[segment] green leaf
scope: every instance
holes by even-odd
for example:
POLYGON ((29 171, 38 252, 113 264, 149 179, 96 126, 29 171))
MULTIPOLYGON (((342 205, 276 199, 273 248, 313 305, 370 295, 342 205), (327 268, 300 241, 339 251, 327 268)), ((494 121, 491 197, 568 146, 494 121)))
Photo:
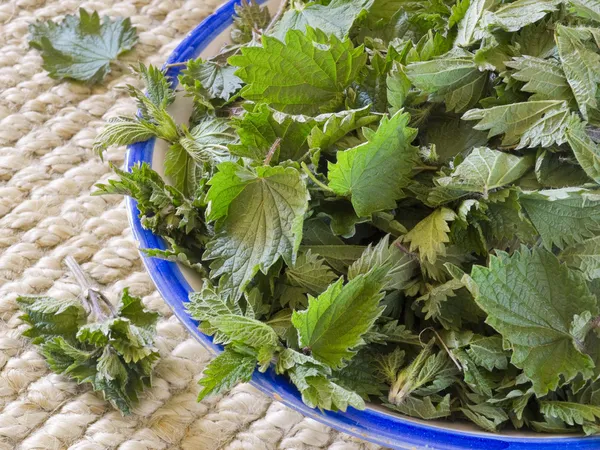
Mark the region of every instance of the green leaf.
POLYGON ((386 79, 387 95, 387 100, 389 107, 390 114, 396 114, 399 110, 403 108, 406 101, 412 85, 410 81, 406 75, 405 70, 402 65, 395 61, 394 61, 386 79))
POLYGON ((482 337, 478 338, 470 342, 469 348, 466 351, 470 358, 478 365, 483 367, 489 371, 491 371, 495 368, 502 370, 508 369, 508 357, 510 356, 503 348, 501 336, 494 335, 496 336, 482 337))
POLYGON ((463 152, 468 152, 474 148, 480 146, 484 146, 487 142, 486 133, 476 130, 469 124, 458 119, 450 118, 445 118, 441 120, 435 120, 429 121, 425 130, 421 130, 423 133, 422 140, 425 145, 435 145, 436 152, 438 156, 438 161, 442 163, 447 163, 455 156, 463 152), (449 135, 453 135, 451 141, 446 137, 449 135))
POLYGON ((460 329, 462 326, 462 321, 477 322, 478 316, 476 313, 477 308, 468 292, 462 289, 463 285, 460 281, 452 279, 444 284, 432 287, 423 295, 417 298, 415 302, 423 305, 421 310, 425 315, 425 320, 432 319, 440 324, 446 329, 460 329))
POLYGON ((279 339, 272 327, 258 320, 248 317, 241 316, 233 314, 226 314, 213 317, 210 321, 211 326, 215 328, 219 334, 216 336, 226 336, 225 340, 215 338, 215 342, 227 344, 234 343, 239 344, 253 348, 258 352, 258 361, 261 365, 268 364, 272 358, 275 351, 279 344, 279 339))
POLYGON ((596 236, 596 237, 573 244, 567 247, 559 254, 559 258, 571 267, 578 269, 590 280, 600 278, 600 236, 596 236))
POLYGON ((96 362, 94 352, 82 350, 72 345, 62 337, 55 337, 55 338, 41 342, 40 349, 40 353, 43 355, 51 370, 59 374, 67 374, 80 383, 92 381, 96 374, 96 362))
POLYGON ((62 79, 66 78, 93 83, 101 82, 110 71, 110 62, 114 60, 121 54, 131 49, 137 43, 136 29, 132 26, 129 18, 120 18, 113 21, 108 17, 103 17, 101 21, 97 11, 90 14, 83 9, 79 9, 80 16, 68 15, 60 23, 48 22, 44 23, 38 22, 30 25, 30 33, 29 42, 30 46, 41 51, 44 62, 43 68, 48 71, 51 78, 62 79))
POLYGON ((240 2, 234 5, 235 13, 233 20, 233 26, 231 32, 231 38, 233 43, 238 44, 243 44, 253 40, 253 34, 255 30, 264 30, 271 23, 271 18, 268 7, 260 5, 254 0, 240 2))
POLYGON ((355 48, 348 39, 341 41, 333 35, 328 36, 321 31, 308 28, 306 34, 297 30, 290 30, 286 35, 285 44, 273 37, 263 36, 263 47, 243 47, 241 54, 229 58, 229 63, 240 68, 235 72, 246 84, 240 94, 248 100, 267 102, 276 109, 289 113, 310 114, 332 111, 341 104, 344 90, 355 80, 366 61, 366 54, 362 47, 355 48))
POLYGON ((384 280, 383 290, 390 290, 403 289, 407 283, 413 276, 418 266, 418 262, 411 256, 400 250, 394 243, 390 244, 389 241, 390 236, 386 235, 374 246, 371 244, 367 247, 359 259, 354 262, 348 269, 348 281, 362 274, 366 274, 373 269, 381 267, 386 267, 387 271, 384 280))
POLYGON ((220 284, 235 299, 239 298, 248 284, 259 270, 264 274, 282 256, 290 265, 294 262, 302 237, 302 227, 305 213, 307 209, 309 196, 307 188, 298 171, 294 168, 272 167, 257 167, 255 173, 242 168, 233 163, 222 163, 219 167, 219 173, 210 181, 211 187, 207 195, 211 208, 209 218, 219 218, 215 226, 217 234, 207 245, 204 259, 215 260, 211 265, 211 278, 221 277, 220 284))
POLYGON ((596 193, 574 188, 547 190, 523 194, 520 197, 520 201, 530 220, 540 235, 545 246, 549 249, 554 245, 561 248, 584 240, 593 237, 600 232, 600 198, 596 193))
POLYGON ((189 87, 192 91, 199 92, 209 99, 218 99, 227 101, 242 87, 242 80, 235 75, 236 68, 231 66, 212 61, 205 61, 200 58, 187 62, 186 68, 181 72, 180 79, 181 84, 189 87))
POLYGON ((278 138, 279 142, 271 156, 271 163, 276 165, 279 161, 298 160, 305 156, 309 148, 308 143, 308 137, 315 124, 316 119, 303 120, 295 120, 294 116, 277 114, 265 104, 257 104, 252 111, 246 111, 241 118, 234 118, 231 122, 240 138, 240 143, 230 144, 229 148, 232 154, 253 159, 258 162, 263 163, 278 138))
POLYGON ((519 30, 525 26, 536 22, 545 17, 548 13, 556 11, 562 0, 519 0, 506 4, 493 12, 487 12, 483 20, 487 26, 500 28, 506 31, 514 32, 519 30))
POLYGON ((582 168, 591 179, 600 184, 600 150, 597 145, 588 135, 583 126, 577 126, 566 129, 566 135, 567 141, 571 147, 576 158, 582 168))
POLYGON ((598 22, 600 22, 600 4, 595 0, 570 0, 571 11, 575 12, 578 16, 598 22))
POLYGON ((382 311, 378 304, 382 297, 381 290, 385 272, 381 269, 372 271, 365 275, 359 275, 344 285, 341 278, 317 298, 309 297, 309 307, 304 311, 294 311, 291 322, 298 331, 300 346, 308 348, 316 359, 325 363, 333 368, 339 368, 344 365, 343 361, 351 358, 356 352, 354 348, 362 342, 362 337, 371 327, 382 311))
POLYGON ((357 393, 350 391, 320 375, 314 375, 312 370, 304 370, 300 368, 296 368, 289 372, 291 381, 300 389, 303 401, 308 407, 335 411, 339 410, 345 412, 349 406, 359 409, 364 409, 365 405, 363 400, 357 393))
POLYGON ((98 153, 112 145, 128 145, 139 142, 145 141, 157 136, 158 132, 153 124, 122 116, 120 116, 109 119, 108 124, 98 135, 94 144, 94 151, 98 153))
POLYGON ((399 370, 403 366, 405 359, 405 351, 398 347, 396 347, 392 352, 385 354, 380 354, 376 356, 375 362, 378 374, 390 385, 394 383, 399 370))
POLYGON ((450 229, 447 223, 456 219, 456 215, 452 210, 443 207, 437 209, 424 219, 415 225, 403 238, 403 242, 410 242, 410 252, 418 250, 421 261, 428 261, 434 264, 439 256, 445 256, 445 243, 450 242, 449 235, 450 229))
POLYGON ((402 194, 401 188, 408 184, 407 178, 413 168, 416 157, 416 148, 410 145, 416 134, 416 130, 408 127, 409 115, 400 111, 390 118, 384 117, 376 131, 364 129, 368 142, 345 151, 337 152, 337 162, 329 165, 328 179, 330 188, 340 196, 349 196, 358 216, 368 216, 374 212, 394 208, 397 200, 402 194))
POLYGON ((491 190, 510 184, 521 178, 533 165, 535 156, 531 155, 521 157, 483 147, 474 149, 461 163, 457 165, 449 176, 436 179, 441 186, 464 191, 483 193, 485 198, 491 190))
POLYGON ((358 394, 362 398, 367 401, 372 397, 379 398, 386 387, 376 375, 374 366, 372 362, 372 355, 368 352, 361 352, 352 359, 349 365, 337 371, 332 374, 332 381, 347 390, 358 394))
POLYGON ((520 54, 544 59, 554 55, 556 51, 556 45, 554 37, 554 28, 549 21, 541 21, 536 24, 529 25, 520 30, 520 32, 514 35, 513 42, 519 50, 520 54))
POLYGON ((494 433, 498 431, 498 426, 509 419, 508 415, 500 408, 483 403, 478 405, 469 405, 465 408, 460 409, 463 414, 477 425, 486 431, 494 433))
MULTIPOLYGON (((586 47, 582 39, 582 32, 577 29, 570 28, 562 25, 557 25, 556 32, 556 40, 561 63, 568 82, 572 90, 580 110, 586 121, 589 117, 590 111, 598 108, 597 96, 600 79, 600 55, 586 47)), ((584 33, 583 36, 588 36, 588 33, 584 33)))
POLYGON ((254 357, 242 354, 230 349, 226 349, 213 360, 212 360, 204 370, 203 377, 199 381, 199 385, 203 387, 198 396, 198 402, 209 396, 218 394, 229 390, 238 384, 250 381, 256 365, 256 360, 254 357))
POLYGON ((285 13, 280 20, 274 27, 273 36, 284 42, 288 30, 297 30, 304 32, 307 27, 320 30, 327 34, 335 35, 337 38, 342 39, 347 36, 350 29, 358 17, 360 17, 372 4, 374 0, 332 0, 329 4, 325 5, 315 2, 310 2, 302 4, 298 3, 293 4, 285 13))
POLYGON ((108 325, 110 338, 109 342, 123 358, 126 363, 136 363, 145 358, 159 355, 153 345, 154 335, 153 331, 142 328, 135 325, 129 320, 118 316, 116 319, 110 319, 108 325))
POLYGON ((318 295, 325 291, 329 286, 337 277, 326 264, 323 258, 316 254, 313 254, 310 249, 301 253, 296 260, 295 264, 286 269, 286 279, 290 285, 300 287, 307 293, 314 295, 318 295))
POLYGON ((129 289, 125 288, 121 295, 118 311, 119 316, 129 319, 134 325, 150 330, 154 329, 157 322, 160 316, 158 313, 147 310, 139 297, 134 297, 129 294, 129 289))
POLYGON ((68 339, 72 337, 77 331, 80 326, 84 324, 87 315, 81 304, 77 299, 69 300, 63 300, 50 297, 33 297, 19 296, 16 300, 19 307, 24 313, 20 318, 31 326, 23 334, 33 339, 33 343, 39 343, 44 341, 47 337, 58 336, 62 336, 68 339))
MULTIPOLYGON (((540 183, 540 187, 549 188, 561 188, 577 186, 581 186, 585 184, 589 181, 589 177, 577 162, 578 161, 572 159, 566 160, 562 154, 549 151, 538 152, 535 168, 536 179, 540 183)), ((569 132, 565 135, 569 138, 569 132)))
POLYGON ((500 333, 513 349, 511 363, 522 369, 530 380, 537 395, 541 396, 557 388, 561 378, 568 382, 581 373, 585 379, 592 375, 593 362, 589 356, 581 352, 582 344, 576 340, 571 331, 573 317, 586 311, 598 314, 597 300, 592 296, 582 276, 561 264, 553 254, 543 249, 531 250, 524 248, 511 256, 502 252, 497 252, 499 256, 491 258, 489 267, 474 266, 471 275, 475 288, 471 288, 477 303, 488 315, 486 322, 500 333))
POLYGON ((594 422, 598 419, 600 419, 600 406, 590 405, 583 405, 578 403, 562 401, 540 401, 540 410, 545 416, 549 416, 563 421, 570 425, 576 424, 581 425, 586 421, 594 422))
POLYGON ((447 111, 461 112, 477 103, 485 87, 487 76, 485 72, 480 72, 469 54, 459 55, 444 56, 428 61, 409 64, 406 68, 406 74, 408 78, 418 89, 430 93, 444 96, 447 111))
POLYGON ((431 397, 426 397, 420 398, 412 396, 406 397, 403 402, 397 405, 393 404, 385 404, 390 408, 408 416, 428 420, 440 419, 451 415, 450 398, 450 394, 446 394, 436 405, 432 402, 431 397))
POLYGON ((145 96, 155 105, 165 107, 173 103, 175 99, 175 92, 171 87, 171 83, 164 71, 157 67, 152 65, 146 66, 142 63, 138 63, 140 64, 134 68, 135 73, 139 75, 142 79, 146 89, 145 96))
POLYGON ((182 147, 197 164, 207 164, 212 167, 229 159, 230 157, 227 145, 236 142, 238 138, 228 122, 224 119, 213 117, 206 117, 196 125, 179 140, 182 147))
POLYGON ((428 396, 442 391, 452 384, 456 380, 457 368, 444 352, 432 354, 433 339, 406 368, 401 370, 397 376, 395 381, 390 390, 388 397, 388 401, 397 406, 403 404, 413 394, 417 396, 428 396))
POLYGON ((481 121, 473 127, 478 130, 489 130, 488 138, 503 134, 502 147, 508 147, 518 146, 520 147, 541 145, 548 146, 555 142, 560 143, 564 142, 561 125, 565 126, 563 116, 558 116, 562 121, 556 121, 555 114, 567 114, 568 109, 563 101, 551 100, 547 101, 533 101, 497 106, 486 109, 474 109, 466 112, 463 116, 462 120, 477 120, 481 121), (551 118, 553 126, 549 129, 543 128, 551 118), (546 139, 535 139, 536 133, 541 133, 546 139))
POLYGON ((327 152, 335 150, 335 144, 348 134, 355 130, 359 130, 363 127, 366 127, 379 121, 379 117, 371 113, 371 108, 368 106, 358 109, 353 109, 331 114, 325 114, 315 117, 315 122, 321 122, 321 118, 325 118, 324 123, 313 127, 308 138, 308 143, 311 149, 319 149, 327 152))
POLYGON ((514 79, 525 83, 521 90, 535 95, 530 96, 530 100, 562 100, 571 101, 573 98, 573 94, 561 65, 559 61, 552 59, 544 59, 532 56, 525 55, 506 62, 506 66, 517 70, 509 75, 514 79))
POLYGON ((196 190, 198 185, 199 166, 186 150, 184 146, 179 143, 177 143, 170 146, 166 154, 164 161, 164 165, 165 175, 171 178, 174 187, 188 196, 192 196, 196 190))
POLYGON ((478 34, 479 23, 484 13, 492 7, 496 2, 496 0, 471 0, 468 8, 464 16, 459 23, 454 45, 460 47, 469 47, 473 42, 479 38, 478 34))

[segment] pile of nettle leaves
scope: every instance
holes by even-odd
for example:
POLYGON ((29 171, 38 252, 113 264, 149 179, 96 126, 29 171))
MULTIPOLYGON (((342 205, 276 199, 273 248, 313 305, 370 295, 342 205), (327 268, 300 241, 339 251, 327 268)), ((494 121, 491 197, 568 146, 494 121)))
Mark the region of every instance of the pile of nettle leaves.
POLYGON ((148 250, 149 254, 186 263, 207 277, 203 290, 192 295, 188 311, 201 322, 200 329, 226 348, 206 369, 201 396, 222 392, 272 364, 296 385, 307 405, 325 409, 363 408, 365 400, 378 401, 403 414, 426 419, 466 419, 491 432, 509 426, 547 432, 600 431, 600 340, 599 333, 600 223, 600 149, 598 145, 600 61, 600 3, 593 0, 460 0, 327 0, 307 3, 295 2, 273 20, 265 8, 248 3, 238 8, 231 44, 213 59, 190 61, 179 76, 180 89, 195 102, 189 125, 177 124, 166 110, 176 96, 167 78, 156 68, 139 67, 148 95, 129 86, 141 109, 137 117, 117 117, 100 136, 98 149, 157 137, 171 144, 164 162, 168 183, 144 163, 99 188, 99 193, 127 194, 137 199, 143 225, 169 241, 170 250, 148 250))

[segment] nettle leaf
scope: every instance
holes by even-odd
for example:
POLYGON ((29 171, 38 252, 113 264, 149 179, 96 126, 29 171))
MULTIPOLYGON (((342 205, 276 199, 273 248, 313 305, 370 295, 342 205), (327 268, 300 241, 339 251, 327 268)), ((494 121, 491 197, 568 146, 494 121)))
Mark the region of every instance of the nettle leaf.
POLYGON ((384 283, 383 290, 391 290, 402 289, 413 276, 418 266, 418 263, 413 256, 407 254, 400 250, 394 243, 390 244, 389 241, 390 236, 386 235, 374 246, 370 244, 358 260, 357 260, 348 268, 348 279, 351 280, 361 274, 366 274, 370 271, 378 267, 387 267, 388 271, 384 283))
POLYGON ((150 330, 153 330, 160 316, 157 312, 154 312, 147 310, 139 297, 131 296, 127 287, 122 292, 118 308, 118 312, 119 316, 129 319, 134 325, 150 330))
POLYGON ((519 30, 525 26, 536 22, 542 19, 549 13, 556 11, 563 0, 518 0, 505 5, 492 12, 487 12, 483 20, 488 27, 500 28, 506 31, 514 32, 519 30))
POLYGON ((408 176, 414 166, 416 158, 416 148, 410 145, 416 134, 416 130, 408 127, 409 115, 405 113, 399 112, 390 118, 384 117, 376 131, 362 129, 369 141, 356 147, 337 153, 337 162, 329 165, 328 179, 330 188, 340 196, 349 196, 358 216, 368 216, 375 212, 395 208, 396 200, 401 197, 401 188, 408 184, 408 176))
POLYGON ((556 31, 556 39, 558 51, 564 72, 574 95, 582 115, 587 119, 589 118, 590 109, 594 110, 598 108, 597 96, 600 79, 600 55, 586 47, 583 41, 590 37, 589 33, 583 32, 578 29, 571 28, 557 24, 556 31))
POLYGON ((347 36, 350 29, 358 17, 364 12, 371 7, 373 0, 332 0, 329 4, 325 5, 315 2, 311 2, 303 4, 294 4, 288 9, 274 28, 273 36, 284 42, 287 30, 298 30, 304 32, 307 26, 314 29, 318 29, 328 34, 332 34, 341 39, 347 36))
POLYGON ((534 164, 535 156, 531 155, 521 157, 483 147, 474 149, 452 172, 449 176, 437 179, 439 185, 450 188, 470 192, 482 193, 486 198, 490 191, 514 182, 522 177, 534 164))
POLYGON ((600 230, 600 197, 596 193, 574 188, 563 188, 565 189, 544 190, 536 192, 521 194, 520 201, 530 220, 540 235, 545 246, 549 249, 554 245, 560 248, 576 243, 595 236, 600 230))
POLYGON ((348 39, 342 41, 333 35, 328 36, 321 31, 307 28, 306 33, 296 30, 290 30, 286 35, 285 44, 273 37, 263 36, 263 47, 246 47, 241 50, 241 55, 229 57, 229 63, 240 68, 235 72, 246 84, 239 93, 248 100, 267 102, 276 109, 284 112, 302 114, 312 114, 332 111, 342 103, 344 90, 355 80, 366 61, 367 56, 362 47, 355 48, 348 39))
POLYGON ((311 352, 312 356, 333 368, 340 368, 344 366, 344 360, 350 359, 356 352, 354 348, 362 342, 362 337, 371 327, 382 312, 379 302, 383 296, 381 292, 385 270, 375 269, 367 274, 358 276, 344 285, 341 278, 317 298, 309 297, 309 307, 303 311, 294 311, 291 322, 298 331, 300 347, 308 348, 311 352))
POLYGON ((435 145, 436 152, 439 162, 446 163, 459 153, 468 152, 476 147, 485 145, 487 141, 486 133, 476 130, 468 123, 459 119, 451 118, 450 119, 436 120, 429 121, 425 130, 422 130, 423 134, 422 139, 425 145, 435 145), (446 137, 451 134, 454 137, 450 140, 446 137))
POLYGON ((481 72, 474 63, 472 55, 468 54, 464 56, 444 56, 428 61, 409 64, 406 68, 406 76, 419 90, 445 97, 446 110, 459 112, 471 107, 479 101, 487 80, 487 72, 481 72))
POLYGON ((590 292, 582 275, 561 264, 554 254, 542 249, 530 250, 524 248, 510 256, 503 252, 497 252, 499 256, 491 256, 489 267, 474 266, 471 273, 472 283, 471 289, 477 303, 488 315, 486 322, 498 331, 513 349, 511 363, 522 369, 532 382, 536 395, 541 396, 557 388, 562 376, 567 383, 579 374, 586 378, 592 377, 594 364, 589 356, 582 352, 582 345, 572 333, 573 317, 587 311, 594 315, 598 314, 597 300, 590 292))
POLYGON ((110 62, 114 60, 121 54, 133 48, 137 41, 136 29, 132 26, 129 18, 119 18, 113 21, 108 17, 103 17, 101 21, 97 11, 90 14, 85 9, 79 9, 80 16, 67 15, 61 23, 48 22, 44 23, 38 22, 30 25, 30 35, 29 42, 30 46, 41 51, 44 62, 43 66, 52 78, 61 79, 67 78, 91 83, 97 83, 103 80, 110 71, 110 62))
POLYGON ((165 156, 164 163, 165 174, 171 179, 174 187, 183 193, 188 196, 192 196, 198 185, 199 167, 195 161, 186 150, 184 146, 179 143, 177 143, 170 146, 165 156))
POLYGON ((528 146, 548 146, 555 142, 561 144, 564 140, 564 130, 568 124, 565 117, 571 117, 564 101, 547 101, 531 101, 520 103, 513 103, 485 109, 474 109, 466 112, 463 116, 462 120, 477 120, 481 121, 473 127, 478 130, 489 130, 488 138, 503 134, 502 147, 511 147, 516 146, 520 148, 528 146))
POLYGON ((573 425, 575 424, 582 425, 585 421, 594 422, 598 419, 600 419, 600 406, 592 405, 583 405, 578 403, 561 401, 540 401, 540 410, 544 415, 564 421, 569 425, 573 425))
MULTIPOLYGON (((585 171, 581 168, 576 159, 569 158, 565 158, 565 154, 550 152, 552 151, 543 151, 538 153, 536 161, 535 170, 536 179, 543 188, 563 188, 568 187, 581 186, 589 182, 589 178, 585 171)), ((566 137, 569 138, 569 128, 566 132, 566 137)))
POLYGON ((210 362, 203 372, 204 376, 198 381, 202 388, 198 396, 198 402, 210 395, 215 395, 229 390, 238 384, 250 381, 256 367, 257 362, 255 358, 251 356, 239 353, 233 350, 226 348, 223 352, 210 362))
POLYGON ((421 310, 425 315, 425 320, 431 319, 439 323, 446 329, 460 329, 464 320, 470 322, 476 322, 478 318, 477 308, 467 290, 462 289, 463 285, 460 281, 451 279, 451 280, 443 284, 429 288, 427 292, 414 301, 421 306, 421 310))
POLYGON ((592 140, 586 132, 584 126, 575 126, 567 129, 566 134, 567 141, 571 147, 575 156, 581 167, 591 179, 600 184, 600 149, 596 143, 592 140))
POLYGON ((556 45, 554 37, 554 29, 549 20, 542 20, 535 24, 528 25, 515 34, 513 38, 513 44, 517 46, 521 55, 527 55, 543 59, 552 56, 556 53, 556 45))
POLYGON ((242 87, 242 80, 235 75, 236 68, 232 66, 212 61, 205 61, 200 58, 186 62, 186 68, 181 72, 180 79, 181 84, 187 86, 194 91, 206 94, 206 98, 211 99, 219 99, 227 101, 242 87))
POLYGON ((322 124, 315 125, 312 129, 308 138, 308 143, 311 149, 319 149, 323 151, 329 151, 336 150, 335 145, 338 141, 351 132, 373 124, 379 121, 379 116, 372 114, 369 105, 362 108, 342 111, 337 113, 325 114, 315 117, 315 121, 318 123, 325 119, 322 124))
POLYGON ((456 214, 450 209, 443 207, 436 210, 420 222, 403 237, 403 242, 410 242, 410 252, 418 250, 421 261, 428 261, 434 264, 439 256, 445 256, 445 244, 450 241, 449 236, 450 229, 447 223, 456 219, 456 214))
POLYGON ((248 1, 244 0, 239 4, 234 4, 235 13, 233 20, 233 26, 231 32, 231 38, 233 43, 238 44, 243 44, 252 41, 254 30, 264 30, 271 23, 271 18, 269 10, 267 6, 261 6, 254 0, 248 1))
POLYGON ((436 404, 434 404, 430 396, 421 398, 411 396, 406 397, 403 402, 397 405, 393 404, 385 404, 390 408, 406 415, 426 420, 431 420, 438 419, 450 416, 452 411, 451 412, 450 401, 451 397, 449 393, 436 404))
POLYGON ((239 298, 248 284, 259 270, 264 274, 281 257, 293 265, 302 237, 302 227, 305 213, 308 207, 309 194, 306 185, 297 170, 293 168, 273 167, 262 166, 251 172, 233 163, 222 163, 219 167, 219 173, 210 182, 211 188, 207 195, 210 206, 209 219, 218 219, 215 227, 217 234, 207 245, 204 259, 215 260, 211 265, 211 274, 213 278, 221 277, 220 284, 233 298, 239 298))
POLYGON ((333 281, 337 278, 329 266, 325 262, 323 258, 316 254, 313 254, 310 249, 299 255, 294 264, 286 269, 286 279, 290 285, 299 287, 312 295, 318 295, 325 291, 333 281))
POLYGON ((288 115, 277 114, 265 104, 258 104, 251 111, 246 111, 241 118, 234 118, 231 122, 240 138, 240 143, 229 144, 229 148, 232 154, 253 159, 259 163, 263 163, 278 138, 279 142, 271 156, 271 163, 276 165, 279 161, 298 160, 305 156, 309 148, 308 143, 308 137, 315 124, 316 120, 311 118, 304 120, 298 120, 292 116, 288 115))
POLYGON ((479 27, 479 23, 485 12, 495 6, 496 0, 470 0, 468 9, 458 25, 457 34, 454 43, 455 46, 462 47, 467 47, 469 46, 480 37, 478 31, 479 27))
POLYGON ((571 10, 581 17, 599 22, 600 22, 600 4, 595 0, 570 0, 571 10))
POLYGON ((298 366, 290 370, 289 375, 292 382, 297 386, 301 393, 303 402, 308 406, 312 408, 318 408, 327 410, 344 411, 350 406, 360 410, 365 408, 364 400, 356 393, 348 390, 328 379, 317 370, 309 366, 298 366))
POLYGON ((506 66, 517 70, 509 75, 513 78, 526 84, 520 90, 533 94, 529 100, 562 100, 571 101, 574 97, 560 62, 553 59, 544 59, 532 56, 526 55, 505 62, 506 66))
POLYGON ((16 301, 20 308, 25 314, 20 318, 31 326, 24 334, 33 339, 33 343, 43 342, 46 336, 63 336, 68 338, 75 334, 81 325, 85 323, 87 315, 81 304, 77 299, 69 300, 65 300, 48 297, 36 297, 18 296, 16 301))
POLYGON ((478 365, 483 367, 489 371, 494 369, 505 370, 508 366, 508 359, 510 356, 508 352, 504 350, 501 337, 497 335, 493 336, 485 337, 480 337, 471 341, 466 351, 470 358, 478 365))
POLYGON ((237 141, 237 137, 229 122, 224 119, 213 117, 207 117, 202 120, 181 138, 179 142, 183 148, 194 161, 198 164, 207 164, 212 167, 231 158, 227 145, 237 141))
POLYGON ((596 237, 577 243, 571 245, 567 247, 559 254, 559 258, 571 267, 578 269, 590 280, 600 278, 600 236, 596 236, 596 237))

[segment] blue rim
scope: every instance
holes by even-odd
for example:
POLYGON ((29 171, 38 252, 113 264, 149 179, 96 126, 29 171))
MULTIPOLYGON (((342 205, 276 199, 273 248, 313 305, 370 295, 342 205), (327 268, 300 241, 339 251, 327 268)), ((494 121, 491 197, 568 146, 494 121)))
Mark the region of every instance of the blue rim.
MULTIPOLYGON (((529 437, 507 436, 461 431, 421 423, 369 408, 362 411, 350 408, 345 413, 313 410, 304 405, 296 388, 284 377, 279 375, 271 368, 265 373, 256 373, 250 383, 264 393, 306 416, 351 435, 388 447, 405 450, 425 447, 438 450, 479 449, 494 450, 562 450, 566 449, 595 450, 600 449, 600 437, 529 437)), ((186 328, 201 344, 214 353, 221 353, 222 347, 213 343, 211 338, 199 332, 198 323, 187 314, 185 305, 192 290, 176 263, 148 257, 142 254, 143 262, 160 294, 186 328)), ((230 0, 193 30, 170 55, 167 64, 183 62, 195 57, 216 37, 231 24, 235 6, 241 0, 230 0)), ((142 227, 138 216, 139 212, 135 200, 128 198, 127 203, 130 225, 141 248, 167 248, 163 239, 142 227)), ((126 156, 126 166, 129 170, 135 163, 142 162, 152 163, 154 139, 130 146, 126 156)), ((173 66, 167 73, 175 83, 181 69, 173 66)))

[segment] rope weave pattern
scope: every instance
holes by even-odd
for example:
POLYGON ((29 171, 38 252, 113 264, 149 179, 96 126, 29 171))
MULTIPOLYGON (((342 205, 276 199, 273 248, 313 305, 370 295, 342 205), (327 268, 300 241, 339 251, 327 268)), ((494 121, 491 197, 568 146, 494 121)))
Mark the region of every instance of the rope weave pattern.
MULTIPOLYGON (((127 67, 138 60, 159 66, 184 36, 217 7, 221 0, 3 0, 0 9, 0 450, 99 450, 108 449, 137 450, 156 449, 207 450, 286 449, 375 450, 380 448, 334 431, 267 398, 248 385, 240 386, 228 395, 196 402, 199 375, 211 356, 184 330, 158 295, 143 267, 129 229, 122 197, 90 197, 90 188, 111 176, 110 171, 90 150, 106 118, 135 112, 135 104, 115 87, 138 83, 127 67), (154 386, 144 396, 131 417, 123 417, 93 392, 49 371, 44 361, 20 334, 23 328, 15 301, 18 294, 46 294, 65 297, 78 296, 79 289, 65 272, 61 260, 71 254, 114 301, 124 286, 129 286, 133 295, 142 296, 146 306, 162 314, 156 342, 162 357, 155 370, 154 386), (41 56, 27 45, 28 24, 36 20, 48 20, 75 13, 80 6, 104 15, 130 17, 140 37, 134 51, 117 61, 102 87, 54 81, 43 71, 41 56)), ((110 150, 105 159, 122 165, 124 148, 110 150)))

